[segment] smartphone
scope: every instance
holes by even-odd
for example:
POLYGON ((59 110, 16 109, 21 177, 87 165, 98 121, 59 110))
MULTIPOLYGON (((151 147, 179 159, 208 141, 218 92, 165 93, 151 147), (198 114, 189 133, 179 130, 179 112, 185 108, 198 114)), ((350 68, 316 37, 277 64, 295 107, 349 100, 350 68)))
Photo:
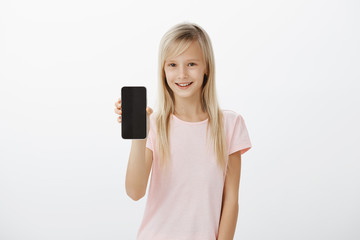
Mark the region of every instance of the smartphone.
POLYGON ((146 110, 147 104, 146 88, 143 86, 124 86, 121 90, 121 109, 122 113, 121 134, 123 139, 145 139, 147 134, 147 114, 146 110))

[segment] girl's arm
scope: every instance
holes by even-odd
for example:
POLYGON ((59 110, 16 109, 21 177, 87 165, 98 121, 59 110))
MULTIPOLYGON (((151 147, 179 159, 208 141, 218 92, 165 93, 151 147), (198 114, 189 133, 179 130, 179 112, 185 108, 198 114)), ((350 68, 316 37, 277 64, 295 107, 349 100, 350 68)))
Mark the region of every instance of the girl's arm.
MULTIPOLYGON (((150 116, 153 111, 150 107, 146 107, 147 115, 147 137, 144 139, 136 140, 132 140, 131 150, 128 162, 127 170, 126 174, 125 185, 127 195, 136 201, 140 199, 145 195, 149 176, 151 170, 152 164, 152 158, 153 154, 150 149, 146 148, 146 144, 149 133, 150 127, 150 116)), ((115 104, 116 107, 115 112, 120 115, 118 119, 120 123, 122 122, 121 99, 119 99, 115 104)))
POLYGON ((241 166, 241 156, 240 151, 238 151, 230 155, 229 154, 228 168, 224 185, 223 198, 222 209, 217 240, 233 240, 234 235, 236 227, 238 214, 238 197, 240 180, 241 166))
POLYGON ((125 183, 126 187, 126 191, 129 197, 136 201, 140 199, 145 195, 149 176, 151 170, 152 162, 152 152, 150 149, 146 148, 146 144, 147 138, 143 139, 137 140, 132 140, 132 144, 128 163, 125 183))

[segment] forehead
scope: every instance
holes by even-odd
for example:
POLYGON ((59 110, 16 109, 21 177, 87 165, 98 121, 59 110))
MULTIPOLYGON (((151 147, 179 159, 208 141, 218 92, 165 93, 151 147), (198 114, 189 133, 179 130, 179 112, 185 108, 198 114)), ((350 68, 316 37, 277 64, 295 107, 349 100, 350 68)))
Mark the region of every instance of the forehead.
POLYGON ((179 49, 179 45, 179 43, 173 43, 169 49, 168 59, 167 57, 166 61, 168 61, 178 59, 198 59, 199 61, 203 60, 203 55, 201 46, 197 40, 195 40, 190 43, 190 45, 184 50, 184 48, 185 46, 180 47, 183 49, 179 49), (181 55, 177 54, 177 52, 181 52, 181 55))

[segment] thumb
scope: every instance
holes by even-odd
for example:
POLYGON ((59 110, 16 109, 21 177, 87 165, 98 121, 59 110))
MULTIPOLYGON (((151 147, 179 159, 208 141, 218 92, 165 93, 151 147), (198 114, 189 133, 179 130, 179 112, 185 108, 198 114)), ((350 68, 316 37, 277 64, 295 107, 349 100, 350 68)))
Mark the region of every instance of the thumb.
POLYGON ((149 107, 147 107, 146 110, 148 115, 151 115, 153 112, 153 110, 149 107))

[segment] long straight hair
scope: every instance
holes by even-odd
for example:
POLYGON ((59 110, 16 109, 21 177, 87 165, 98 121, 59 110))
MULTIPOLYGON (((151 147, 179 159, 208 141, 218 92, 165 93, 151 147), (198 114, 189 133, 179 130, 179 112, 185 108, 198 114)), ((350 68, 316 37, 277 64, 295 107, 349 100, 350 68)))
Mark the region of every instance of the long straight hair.
POLYGON ((208 34, 199 25, 192 23, 184 22, 174 26, 165 33, 160 42, 159 48, 158 65, 158 110, 156 117, 156 125, 157 129, 156 134, 156 147, 159 154, 160 166, 163 168, 168 165, 170 158, 169 142, 170 120, 171 114, 173 114, 175 109, 174 100, 174 93, 168 85, 164 69, 166 59, 170 56, 177 56, 183 53, 190 45, 194 41, 198 41, 201 46, 206 65, 206 73, 204 76, 201 93, 201 104, 202 110, 208 114, 209 118, 206 132, 210 131, 212 146, 217 157, 217 161, 218 165, 222 170, 225 175, 226 171, 226 164, 228 159, 225 135, 223 114, 219 106, 217 99, 215 85, 215 65, 212 45, 208 34))

